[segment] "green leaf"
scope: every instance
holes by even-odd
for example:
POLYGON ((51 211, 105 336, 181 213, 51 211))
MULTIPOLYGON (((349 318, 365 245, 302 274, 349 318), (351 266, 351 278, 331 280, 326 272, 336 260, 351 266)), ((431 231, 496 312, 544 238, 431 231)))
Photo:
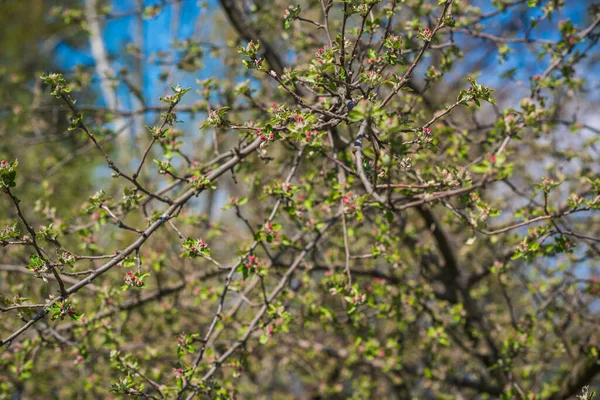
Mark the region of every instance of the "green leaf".
POLYGON ((364 115, 362 111, 356 108, 355 108, 349 113, 348 118, 351 122, 358 122, 363 120, 364 119, 364 115))
POLYGON ((83 313, 79 314, 80 313, 74 313, 69 316, 76 321, 79 321, 84 315, 83 313))
POLYGON ((389 223, 392 223, 393 221, 393 213, 388 210, 387 209, 384 213, 384 216, 389 223))

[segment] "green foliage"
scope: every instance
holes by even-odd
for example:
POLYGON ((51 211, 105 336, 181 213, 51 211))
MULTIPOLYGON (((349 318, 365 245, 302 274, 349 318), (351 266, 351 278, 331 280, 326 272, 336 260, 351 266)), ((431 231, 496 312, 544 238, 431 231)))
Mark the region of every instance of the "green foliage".
POLYGON ((11 35, 1 38, 6 65, 0 67, 0 160, 1 247, 0 288, 3 298, 0 367, 0 400, 16 397, 65 398, 317 398, 519 399, 594 398, 600 350, 597 341, 599 198, 594 84, 600 7, 589 0, 567 5, 565 1, 439 0, 304 2, 292 5, 278 1, 197 5, 161 2, 123 11, 109 0, 92 10, 78 2, 35 2, 0 5, 0 18, 11 35), (125 45, 103 42, 121 19, 151 34, 125 45), (90 62, 60 71, 55 42, 90 58, 90 62), (190 21, 190 7, 203 7, 197 21, 190 21))
POLYGON ((0 163, 0 183, 3 190, 16 186, 15 180, 17 175, 16 173, 16 169, 18 165, 18 160, 11 163, 3 159, 0 163))

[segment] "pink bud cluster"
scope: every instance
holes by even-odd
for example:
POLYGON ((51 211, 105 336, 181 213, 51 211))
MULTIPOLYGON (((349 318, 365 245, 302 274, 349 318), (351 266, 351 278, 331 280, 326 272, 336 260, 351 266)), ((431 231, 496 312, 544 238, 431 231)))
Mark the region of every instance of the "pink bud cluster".
POLYGON ((292 5, 290 5, 287 10, 286 8, 283 13, 285 18, 289 17, 290 13, 290 11, 294 9, 294 6, 292 5))
POLYGON ((305 140, 308 142, 313 138, 317 136, 318 135, 318 131, 314 130, 316 131, 307 131, 305 135, 305 140))
POLYGON ((130 271, 128 271, 125 276, 124 279, 126 285, 129 286, 141 287, 143 284, 142 280, 140 279, 134 274, 130 271))
POLYGON ((349 299, 349 302, 356 305, 361 304, 363 304, 366 300, 367 297, 366 294, 363 294, 357 293, 349 299))
POLYGON ((277 113, 282 111, 285 109, 281 106, 277 105, 277 103, 273 102, 271 105, 272 111, 277 113))
POLYGON ((63 317, 67 315, 72 315, 74 314, 74 310, 70 307, 70 305, 66 303, 62 304, 63 303, 58 303, 59 307, 60 305, 62 309, 60 313, 60 316, 63 317))
POLYGON ((272 223, 270 221, 266 221, 264 225, 263 226, 263 231, 265 231, 267 233, 272 233, 273 231, 272 223))
POLYGON ((344 212, 350 212, 355 210, 356 206, 355 206, 352 192, 348 192, 345 196, 342 197, 342 203, 344 208, 344 212))
POLYGON ((190 247, 191 252, 192 251, 203 250, 207 248, 208 247, 207 244, 200 239, 198 239, 197 244, 190 247))
POLYGON ((261 141, 265 142, 266 141, 271 141, 275 138, 273 133, 272 133, 268 135, 262 134, 260 136, 261 141))
POLYGON ((66 251, 63 251, 60 258, 63 263, 70 263, 74 261, 75 259, 75 257, 70 253, 66 251))
POLYGON ((536 236, 538 232, 537 227, 533 227, 528 230, 529 237, 530 236, 534 237, 536 236))
POLYGON ((572 195, 571 193, 570 199, 573 203, 578 204, 580 204, 582 202, 582 198, 577 195, 578 194, 573 193, 572 195))
POLYGON ((367 71, 366 70, 365 75, 368 79, 372 81, 376 80, 379 76, 379 74, 375 71, 367 71))
POLYGON ((527 243, 520 243, 519 245, 519 249, 524 252, 525 252, 525 253, 529 251, 529 247, 528 247, 527 243))
POLYGON ((244 264, 247 269, 252 270, 256 270, 256 271, 262 268, 262 264, 258 258, 254 255, 249 255, 247 259, 247 262, 244 264))

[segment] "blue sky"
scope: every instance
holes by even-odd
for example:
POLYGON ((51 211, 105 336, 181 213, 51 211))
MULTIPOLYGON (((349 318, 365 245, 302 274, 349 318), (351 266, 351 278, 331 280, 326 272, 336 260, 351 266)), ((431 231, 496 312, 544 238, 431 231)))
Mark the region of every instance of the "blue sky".
MULTIPOLYGON (((167 3, 156 17, 142 20, 136 15, 120 18, 110 18, 105 21, 103 34, 108 52, 112 59, 112 67, 115 71, 132 61, 133 57, 121 58, 128 43, 135 43, 141 26, 143 34, 142 55, 147 58, 160 51, 170 53, 173 49, 172 42, 176 39, 183 40, 195 36, 206 41, 212 37, 221 37, 220 31, 212 35, 213 29, 219 29, 214 25, 214 13, 219 12, 219 5, 217 1, 211 0, 204 4, 197 0, 182 0, 177 7, 167 3), (173 32, 173 22, 178 19, 177 31, 173 32), (200 17, 204 18, 202 24, 197 22, 200 17)), ((528 94, 529 90, 528 80, 532 75, 542 72, 548 64, 548 57, 537 61, 537 52, 532 52, 528 46, 523 44, 509 44, 514 51, 507 62, 501 64, 495 60, 487 71, 483 70, 478 80, 492 88, 499 90, 506 89, 506 81, 501 75, 511 68, 520 68, 515 78, 523 83, 511 87, 516 106, 520 98, 528 94)), ((572 1, 550 20, 545 20, 530 34, 532 38, 556 40, 561 36, 556 27, 560 20, 570 18, 579 30, 589 23, 586 10, 590 1, 572 1)), ((539 17, 543 12, 538 8, 525 9, 516 7, 485 22, 485 33, 502 35, 510 21, 514 21, 517 14, 524 27, 528 25, 531 20, 539 17)), ((149 105, 159 104, 159 98, 170 91, 167 84, 159 84, 159 74, 165 69, 152 63, 143 62, 143 94, 149 105)), ((57 47, 54 62, 61 69, 68 70, 79 64, 93 66, 94 60, 90 53, 89 46, 75 48, 64 42, 57 47)), ((222 77, 224 71, 218 59, 212 58, 206 53, 203 69, 194 73, 174 73, 172 81, 167 83, 180 84, 185 87, 198 88, 193 79, 205 79, 211 77, 222 77)), ((111 14, 128 13, 136 9, 138 0, 113 0, 111 14)), ((131 98, 125 85, 119 86, 120 108, 133 109, 131 98)), ((471 68, 474 59, 479 58, 482 54, 475 54, 458 62, 458 68, 452 75, 463 79, 461 68, 471 68)), ((457 33, 455 37, 456 42, 485 43, 481 40, 457 33)), ((494 10, 489 0, 471 2, 481 5, 484 13, 494 10)), ((187 115, 179 115, 185 124, 198 125, 199 120, 190 120, 187 115)), ((164 2, 157 0, 145 0, 143 6, 149 6, 164 2)), ((192 100, 197 96, 190 95, 184 98, 184 102, 192 100)), ((294 56, 291 48, 287 54, 290 59, 294 56)), ((425 60, 422 73, 427 67, 429 60, 425 60)), ((148 120, 156 116, 147 114, 148 120)))
MULTIPOLYGON (((205 16, 218 10, 218 2, 210 0, 206 3, 206 8, 199 0, 182 0, 178 6, 172 6, 169 0, 157 17, 143 20, 136 15, 120 18, 111 18, 106 20, 104 28, 104 38, 109 55, 121 55, 126 45, 135 41, 138 36, 139 24, 142 20, 143 37, 142 54, 147 57, 160 51, 171 52, 173 40, 193 37, 197 19, 201 14, 205 16), (174 12, 178 13, 179 22, 177 32, 173 33, 174 12)), ((547 63, 547 58, 539 61, 525 44, 510 44, 511 49, 515 51, 506 63, 494 65, 494 71, 483 71, 479 81, 493 87, 499 85, 502 73, 512 68, 527 66, 515 77, 520 80, 526 80, 531 76, 542 71, 547 63)), ((582 28, 585 24, 586 9, 589 1, 574 1, 560 11, 552 21, 546 20, 530 35, 535 38, 556 40, 559 36, 556 27, 559 20, 570 18, 577 27, 582 28)), ((78 64, 92 66, 94 61, 90 54, 89 48, 76 49, 63 42, 57 48, 54 62, 62 69, 68 70, 78 64)), ((157 85, 162 68, 146 62, 144 66, 144 84, 143 91, 146 98, 156 104, 168 87, 163 85, 157 85)), ((204 79, 213 76, 222 76, 222 70, 218 60, 206 55, 204 68, 192 77, 188 74, 175 74, 178 83, 184 86, 195 86, 193 78, 204 79)), ((518 7, 487 21, 485 31, 492 34, 500 34, 514 17, 518 7)), ((111 14, 128 13, 137 8, 137 0, 113 0, 111 14)), ((198 38, 211 37, 210 33, 215 27, 209 18, 199 25, 198 38)), ((531 8, 520 18, 525 26, 530 20, 538 17, 543 13, 539 8, 531 8)), ((476 3, 481 5, 483 12, 494 11, 490 0, 483 0, 476 3)), ((482 43, 480 39, 473 39, 457 33, 456 40, 466 40, 482 43)), ((118 70, 123 64, 124 59, 116 58, 113 62, 113 69, 118 70)), ((156 5, 165 1, 153 0, 145 0, 144 6, 156 5)), ((467 66, 472 60, 468 58, 462 62, 467 66)), ((122 105, 130 107, 130 103, 126 100, 122 105)))
MULTIPOLYGON (((142 20, 136 15, 119 18, 109 18, 105 20, 103 36, 107 50, 112 59, 112 68, 116 71, 125 66, 127 61, 131 61, 131 56, 126 59, 120 57, 129 43, 136 44, 141 20, 143 35, 141 51, 144 57, 148 57, 161 51, 170 53, 173 49, 172 43, 176 39, 183 40, 193 36, 196 22, 201 13, 213 12, 215 4, 211 1, 208 10, 200 5, 198 0, 182 0, 177 7, 169 4, 163 7, 161 12, 156 17, 142 20), (172 32, 174 11, 178 11, 179 21, 177 32, 172 32)), ((88 46, 81 48, 75 48, 63 41, 57 48, 54 57, 54 63, 63 70, 69 70, 77 65, 94 66, 94 61, 88 46)), ((157 85, 162 68, 146 61, 143 65, 144 73, 144 85, 142 89, 145 97, 152 104, 157 104, 159 97, 167 93, 168 85, 157 85)), ((204 79, 210 76, 219 76, 221 70, 218 66, 216 60, 207 56, 204 61, 205 68, 193 77, 179 74, 174 74, 181 79, 176 82, 184 86, 194 86, 194 78, 204 79)), ((137 0, 114 0, 111 13, 116 15, 130 12, 137 9, 137 0)), ((200 36, 205 35, 211 27, 201 24, 199 31, 200 36)), ((127 96, 121 96, 122 105, 128 109, 131 103, 127 100, 127 96)), ((155 5, 161 2, 155 1, 144 1, 145 6, 155 5)), ((126 93, 126 89, 121 87, 122 95, 126 93)))

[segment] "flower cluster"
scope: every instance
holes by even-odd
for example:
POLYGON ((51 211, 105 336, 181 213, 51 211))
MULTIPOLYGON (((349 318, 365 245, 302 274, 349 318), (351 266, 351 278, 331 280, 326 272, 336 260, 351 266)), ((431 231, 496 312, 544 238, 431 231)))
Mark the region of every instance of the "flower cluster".
POLYGON ((262 265, 258 258, 254 255, 249 255, 245 264, 245 266, 247 269, 258 270, 262 265))
POLYGON ((188 335, 182 333, 182 334, 178 335, 177 339, 177 354, 180 358, 187 353, 193 354, 196 350, 193 344, 194 340, 199 337, 199 334, 192 334, 188 335))
POLYGON ((265 142, 269 141, 273 141, 275 138, 275 137, 274 133, 264 134, 263 135, 262 130, 258 130, 260 131, 256 131, 260 134, 260 137, 261 141, 265 142))
POLYGON ((62 75, 57 73, 52 73, 48 74, 42 74, 41 78, 45 84, 50 85, 52 89, 51 94, 56 97, 59 98, 66 95, 71 92, 71 89, 62 75))
POLYGON ((305 137, 305 139, 307 142, 311 142, 310 141, 318 136, 319 132, 315 130, 314 131, 310 131, 310 130, 306 132, 305 137))
POLYGON ((200 130, 208 126, 217 127, 225 127, 230 123, 225 119, 225 114, 229 111, 230 107, 223 107, 216 110, 210 111, 207 119, 200 127, 200 130))
POLYGON ((382 77, 378 72, 374 71, 364 71, 361 75, 361 82, 366 83, 367 83, 373 86, 376 85, 382 81, 382 77))
POLYGON ((356 291, 352 296, 347 297, 347 301, 351 304, 356 305, 364 304, 366 301, 367 297, 365 293, 360 293, 356 291))
POLYGON ((291 321, 291 316, 285 307, 281 303, 277 304, 270 304, 267 313, 273 323, 268 324, 265 329, 265 334, 260 337, 259 342, 263 344, 267 343, 270 337, 272 337, 275 333, 280 332, 289 332, 288 326, 291 321))
POLYGON ((432 131, 430 127, 426 127, 417 132, 416 137, 418 143, 422 146, 424 146, 433 145, 434 141, 433 137, 431 135, 432 131))
POLYGON ((36 277, 41 277, 41 274, 48 272, 48 265, 47 261, 34 254, 30 256, 30 260, 29 264, 26 268, 32 271, 36 274, 36 277))
POLYGON ((261 227, 260 231, 256 235, 255 240, 265 240, 269 243, 280 240, 281 236, 278 231, 281 229, 281 224, 273 224, 268 219, 261 227))
POLYGON ((173 167, 172 167, 170 158, 166 158, 162 160, 158 160, 154 159, 153 162, 157 165, 159 174, 164 175, 171 171, 173 167))
MULTIPOLYGON (((176 106, 181 100, 184 95, 192 89, 190 88, 183 88, 178 85, 176 86, 170 86, 174 94, 166 95, 158 100, 162 102, 169 104, 172 108, 176 106)), ((176 122, 177 122, 175 114, 170 112, 162 115, 162 116, 167 124, 171 125, 176 122)))
POLYGON ((285 29, 289 29, 293 20, 297 19, 301 11, 301 7, 299 6, 289 5, 289 7, 283 11, 284 19, 285 17, 284 27, 285 29))
POLYGON ((496 103, 492 96, 493 90, 486 86, 482 84, 477 83, 474 79, 468 77, 468 80, 471 85, 471 87, 466 90, 461 90, 457 99, 461 104, 467 104, 472 101, 477 107, 480 107, 480 99, 495 105, 496 103))
POLYGON ((342 201, 344 212, 345 214, 349 213, 354 212, 356 208, 355 201, 355 197, 352 192, 348 192, 347 194, 342 197, 342 201))
POLYGON ((354 11, 359 14, 363 15, 363 16, 367 14, 369 10, 369 6, 365 3, 362 3, 357 6, 354 7, 354 11))
POLYGON ((322 72, 326 71, 331 62, 333 62, 334 56, 333 52, 326 46, 318 49, 315 53, 315 59, 312 64, 313 70, 322 72))
POLYGON ((425 77, 428 80, 433 82, 437 81, 442 77, 442 73, 436 68, 434 66, 430 66, 427 70, 425 77))
POLYGON ((452 187, 460 186, 460 183, 456 176, 455 172, 447 169, 443 169, 441 173, 442 181, 443 184, 447 186, 452 187))
POLYGON ((183 244, 184 250, 183 256, 186 257, 195 258, 201 256, 210 256, 210 250, 207 244, 201 239, 196 239, 188 238, 183 244))
POLYGON ((426 28, 419 31, 419 38, 426 41, 430 41, 432 37, 433 33, 433 32, 430 28, 426 28))
POLYGON ((8 188, 16 186, 15 180, 16 176, 16 168, 18 164, 17 160, 11 163, 5 160, 0 160, 0 188, 8 188))
POLYGON ((300 189, 296 186, 286 182, 281 182, 275 181, 268 185, 264 186, 263 189, 264 193, 269 195, 276 196, 283 196, 287 198, 291 198, 295 192, 300 189))
POLYGON ((51 320, 55 320, 60 318, 61 320, 68 316, 69 317, 77 321, 82 318, 83 314, 76 313, 70 301, 66 300, 68 301, 62 302, 57 302, 49 306, 48 309, 52 314, 51 320))
POLYGON ((124 281, 126 286, 131 287, 142 287, 143 285, 143 281, 134 273, 130 271, 127 271, 124 277, 124 281))
POLYGON ((89 357, 89 354, 85 348, 86 347, 82 347, 80 348, 75 348, 71 351, 71 355, 76 357, 73 361, 73 365, 77 365, 81 363, 89 357))
POLYGON ((543 177, 541 182, 542 183, 535 186, 537 189, 541 189, 543 192, 548 193, 553 189, 559 186, 561 182, 557 182, 552 179, 548 177, 543 177))
POLYGON ((293 114, 292 117, 295 123, 296 128, 302 127, 304 124, 304 118, 302 115, 298 114, 293 114))
POLYGON ((179 368, 172 368, 173 372, 176 376, 178 378, 183 378, 185 374, 185 371, 183 369, 179 368))
POLYGON ((261 276, 266 275, 266 268, 263 262, 253 254, 249 255, 245 261, 240 264, 240 268, 244 279, 246 279, 251 273, 255 273, 261 276))
POLYGON ((192 187, 199 190, 208 188, 209 189, 216 189, 216 187, 208 177, 201 175, 192 175, 188 180, 188 181, 192 187))
POLYGON ((600 283, 599 278, 594 276, 589 281, 589 283, 586 289, 586 292, 591 294, 595 296, 599 296, 600 294, 600 283))
POLYGON ((572 193, 567 201, 570 207, 574 208, 578 206, 582 203, 584 199, 578 195, 574 193, 572 193))
POLYGON ((384 45, 386 48, 395 49, 400 48, 401 44, 402 44, 402 40, 401 36, 389 35, 384 41, 384 45))
POLYGON ((5 226, 1 231, 0 229, 0 242, 5 241, 12 239, 18 238, 20 235, 20 231, 16 228, 17 224, 15 222, 13 225, 9 225, 5 226))
POLYGON ((243 65, 248 69, 254 69, 262 71, 266 71, 266 66, 263 61, 265 60, 258 56, 258 51, 260 47, 260 42, 255 43, 251 40, 244 49, 244 47, 238 47, 238 52, 244 55, 249 58, 243 61, 243 65))
POLYGON ((280 113, 284 111, 285 111, 285 108, 283 106, 276 104, 278 103, 272 102, 270 111, 274 113, 280 113))
POLYGON ((76 260, 74 255, 66 251, 63 251, 59 256, 58 258, 60 263, 64 265, 72 265, 74 264, 76 260))

